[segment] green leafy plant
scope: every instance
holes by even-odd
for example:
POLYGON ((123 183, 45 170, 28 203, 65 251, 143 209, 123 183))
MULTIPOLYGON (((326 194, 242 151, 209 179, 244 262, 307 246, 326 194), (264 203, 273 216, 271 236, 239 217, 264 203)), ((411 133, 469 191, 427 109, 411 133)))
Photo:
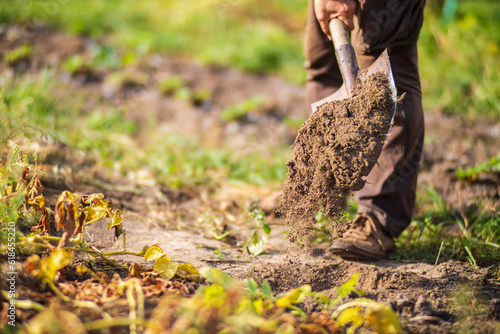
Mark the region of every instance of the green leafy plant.
MULTIPOLYGON (((213 233, 213 235, 216 239, 221 240, 234 233, 247 230, 253 230, 251 236, 245 241, 237 244, 236 247, 242 251, 242 252, 246 251, 250 254, 257 256, 261 254, 264 250, 264 247, 267 242, 268 238, 267 236, 271 233, 271 227, 265 223, 265 213, 259 209, 255 208, 248 214, 252 219, 254 223, 253 226, 236 229, 220 234, 213 233), (263 234, 259 237, 259 231, 262 230, 263 234)), ((222 259, 223 253, 223 249, 216 249, 213 253, 222 259)), ((232 246, 227 248, 233 248, 232 246)))
POLYGON ((191 99, 194 105, 199 106, 200 106, 204 103, 210 101, 212 97, 212 94, 210 90, 206 89, 197 89, 199 90, 194 90, 193 95, 191 99))
MULTIPOLYGON (((102 45, 96 44, 91 49, 90 55, 86 56, 78 55, 73 55, 65 59, 62 65, 63 70, 73 75, 86 74, 90 74, 96 70, 117 70, 122 68, 125 66, 134 64, 137 60, 137 56, 132 52, 125 52, 127 51, 120 52, 115 48, 108 45, 102 45)), ((139 81, 139 79, 134 81, 139 81)))
POLYGON ((249 240, 245 243, 243 249, 249 251, 247 252, 256 256, 260 255, 264 251, 264 246, 267 242, 267 237, 271 232, 271 227, 265 223, 265 214, 262 210, 258 209, 254 209, 251 213, 251 217, 255 220, 256 228, 253 233, 249 240), (261 228, 264 233, 259 239, 258 232, 261 228))

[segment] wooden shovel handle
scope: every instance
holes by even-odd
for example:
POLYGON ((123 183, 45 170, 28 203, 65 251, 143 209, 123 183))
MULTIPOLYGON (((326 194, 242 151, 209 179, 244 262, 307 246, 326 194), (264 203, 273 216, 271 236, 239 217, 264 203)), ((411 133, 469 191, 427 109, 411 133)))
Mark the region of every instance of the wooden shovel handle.
POLYGON ((329 26, 337 60, 343 80, 349 95, 352 95, 352 89, 355 84, 357 75, 359 70, 354 50, 350 42, 350 38, 348 30, 345 24, 339 18, 335 18, 330 21, 329 26))

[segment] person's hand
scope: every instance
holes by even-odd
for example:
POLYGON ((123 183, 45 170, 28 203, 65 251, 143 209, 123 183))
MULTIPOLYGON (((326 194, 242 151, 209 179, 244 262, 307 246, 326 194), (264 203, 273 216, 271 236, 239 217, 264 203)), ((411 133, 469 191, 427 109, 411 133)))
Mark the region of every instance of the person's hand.
POLYGON ((318 21, 324 33, 331 39, 331 35, 329 29, 329 23, 332 19, 337 17, 346 24, 349 31, 352 31, 354 28, 353 18, 356 8, 356 4, 354 0, 314 0, 315 10, 315 14, 318 21))

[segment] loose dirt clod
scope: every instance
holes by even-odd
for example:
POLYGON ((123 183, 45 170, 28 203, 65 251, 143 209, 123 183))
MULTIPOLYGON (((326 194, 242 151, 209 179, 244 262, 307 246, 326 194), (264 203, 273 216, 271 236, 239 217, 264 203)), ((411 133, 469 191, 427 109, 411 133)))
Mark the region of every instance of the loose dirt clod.
MULTIPOLYGON (((314 223, 314 216, 321 208, 327 217, 335 219, 345 210, 349 192, 362 189, 365 183, 363 177, 367 176, 375 164, 381 152, 392 118, 393 102, 387 78, 381 73, 375 73, 362 82, 358 81, 353 89, 352 97, 341 101, 335 101, 322 104, 300 128, 293 147, 293 158, 287 162, 288 172, 280 205, 280 211, 286 218, 291 227, 292 236, 305 236, 309 234, 314 223)), ((337 231, 337 224, 332 224, 331 231, 337 231)))

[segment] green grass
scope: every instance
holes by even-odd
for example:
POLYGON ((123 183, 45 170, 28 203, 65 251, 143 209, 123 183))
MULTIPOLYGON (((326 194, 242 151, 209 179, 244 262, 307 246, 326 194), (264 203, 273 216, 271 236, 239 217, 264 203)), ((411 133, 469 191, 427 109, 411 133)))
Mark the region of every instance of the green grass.
MULTIPOLYGON (((155 52, 190 57, 203 62, 231 66, 250 71, 269 73, 277 73, 295 83, 302 84, 306 78, 303 68, 302 37, 308 2, 301 0, 256 0, 220 1, 200 0, 195 2, 156 0, 143 1, 123 0, 92 0, 84 2, 74 0, 65 2, 33 0, 28 7, 23 0, 14 0, 0 3, 0 22, 35 22, 71 33, 99 39, 108 45, 104 50, 96 50, 95 61, 116 69, 123 61, 114 51, 113 46, 126 49, 125 63, 141 54, 155 52)), ((429 3, 419 44, 420 65, 425 109, 430 110, 442 110, 448 113, 465 117, 483 117, 499 119, 498 106, 500 102, 500 34, 500 2, 492 0, 461 0, 454 15, 448 14, 445 20, 441 19, 433 1, 429 3)))
POLYGON ((51 138, 63 143, 73 149, 83 151, 87 157, 93 161, 94 166, 104 168, 102 172, 113 171, 125 175, 131 172, 148 169, 158 182, 172 186, 179 186, 220 183, 225 182, 241 182, 253 184, 263 184, 282 181, 286 173, 285 162, 291 154, 290 148, 284 145, 270 148, 267 154, 259 151, 241 154, 223 145, 218 147, 210 147, 193 138, 188 139, 174 132, 160 133, 148 127, 140 128, 138 124, 126 117, 123 111, 104 106, 100 109, 84 110, 84 97, 74 92, 69 96, 62 94, 54 72, 46 71, 38 77, 23 75, 5 81, 0 103, 0 110, 3 116, 0 125, 2 144, 23 136, 36 140, 45 137, 51 138), (139 148, 133 139, 140 132, 151 133, 139 148))
POLYGON ((43 137, 47 140, 55 139, 64 144, 77 149, 85 145, 85 140, 91 138, 95 133, 90 126, 96 126, 91 123, 87 125, 87 119, 92 118, 83 109, 84 97, 77 93, 65 97, 58 95, 64 87, 57 79, 57 73, 52 70, 43 70, 37 75, 28 74, 15 76, 11 78, 6 78, 0 87, 3 91, 2 98, 5 116, 8 121, 0 136, 2 142, 13 140, 20 136, 35 140, 43 137))
POLYGON ((67 118, 51 97, 49 91, 53 86, 52 82, 53 75, 50 71, 45 71, 36 77, 29 75, 14 78, 6 79, 0 83, 0 107, 2 115, 0 141, 2 144, 14 139, 18 136, 23 135, 29 136, 38 128, 42 127, 49 134, 66 125, 67 118))
POLYGON ((130 48, 138 53, 153 52, 173 53, 193 57, 203 62, 234 66, 249 71, 278 73, 296 82, 303 82, 305 75, 300 66, 303 58, 297 33, 286 29, 282 23, 273 20, 283 20, 293 22, 289 27, 305 20, 306 3, 298 0, 288 1, 281 0, 267 1, 219 1, 199 0, 194 6, 192 2, 178 1, 152 0, 140 2, 131 0, 118 1, 112 0, 69 1, 60 6, 56 0, 52 2, 37 0, 31 1, 28 7, 22 0, 15 0, 0 4, 0 21, 15 22, 33 22, 42 23, 70 33, 105 39, 107 44, 130 48))
POLYGON ((481 0, 483 1, 459 1, 456 15, 450 23, 445 24, 433 13, 429 10, 425 19, 419 43, 420 68, 425 109, 440 109, 447 113, 467 117, 484 117, 500 119, 498 108, 500 102, 500 36, 498 32, 500 28, 500 3, 496 1, 481 0))
POLYGON ((223 146, 214 148, 204 146, 196 140, 185 138, 172 133, 158 135, 151 139, 151 144, 147 148, 143 157, 136 161, 136 168, 143 167, 149 168, 156 173, 155 178, 166 181, 175 186, 181 186, 189 184, 209 184, 225 182, 247 183, 260 185, 280 182, 284 179, 287 169, 285 163, 291 154, 289 147, 277 147, 268 150, 268 153, 259 151, 242 155, 223 146))
POLYGON ((432 187, 418 193, 418 203, 417 214, 411 224, 396 241, 397 250, 393 257, 399 260, 422 260, 431 264, 454 260, 468 262, 474 266, 500 266, 500 212, 496 209, 489 209, 480 205, 480 210, 449 210, 440 195, 432 187))

